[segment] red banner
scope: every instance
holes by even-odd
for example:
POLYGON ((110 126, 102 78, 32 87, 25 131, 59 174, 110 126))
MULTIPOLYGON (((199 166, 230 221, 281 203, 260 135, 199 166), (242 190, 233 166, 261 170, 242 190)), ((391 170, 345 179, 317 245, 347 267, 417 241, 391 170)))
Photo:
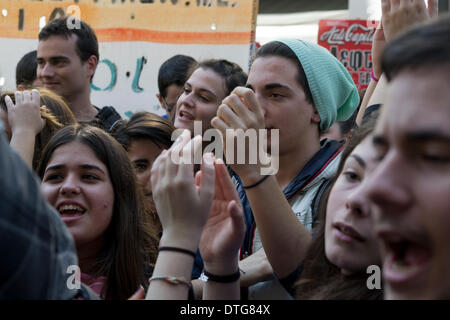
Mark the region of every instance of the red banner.
POLYGON ((370 73, 372 70, 372 58, 371 54, 372 42, 377 22, 362 20, 320 20, 319 25, 318 44, 326 48, 347 68, 359 90, 366 89, 370 81, 370 73))

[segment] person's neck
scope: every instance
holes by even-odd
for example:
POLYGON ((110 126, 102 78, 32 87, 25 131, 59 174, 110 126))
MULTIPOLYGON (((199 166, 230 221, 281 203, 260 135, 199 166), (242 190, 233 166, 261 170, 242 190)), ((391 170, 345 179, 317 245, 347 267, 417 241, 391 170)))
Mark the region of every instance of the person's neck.
POLYGON ((320 149, 320 145, 319 138, 315 140, 311 140, 315 143, 309 143, 297 148, 291 152, 287 152, 280 154, 279 159, 279 169, 276 175, 277 180, 282 190, 288 186, 291 181, 295 178, 304 167, 311 159, 320 149))
POLYGON ((87 93, 79 94, 74 96, 68 97, 66 99, 69 106, 74 115, 79 122, 91 122, 98 113, 97 109, 93 107, 90 100, 90 96, 89 92, 87 93))
POLYGON ((76 247, 79 266, 82 272, 87 274, 91 274, 95 272, 94 268, 95 262, 99 254, 104 247, 104 243, 103 239, 88 243, 81 245, 77 245, 76 247))

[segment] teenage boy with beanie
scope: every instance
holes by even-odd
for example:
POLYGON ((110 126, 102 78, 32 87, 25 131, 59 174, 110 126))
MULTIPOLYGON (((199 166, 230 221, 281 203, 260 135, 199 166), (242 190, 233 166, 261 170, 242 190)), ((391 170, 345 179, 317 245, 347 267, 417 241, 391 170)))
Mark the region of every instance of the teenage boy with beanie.
POLYGON ((98 108, 91 103, 90 96, 90 84, 95 72, 99 59, 98 41, 94 31, 88 24, 81 20, 75 20, 80 24, 69 28, 72 23, 67 17, 51 20, 40 32, 37 53, 37 75, 45 87, 62 96, 79 122, 89 122, 100 127, 109 132, 114 123, 122 118, 112 106, 98 108))
MULTIPOLYGON (((213 127, 219 129, 225 138, 228 129, 279 129, 279 169, 274 176, 261 176, 261 165, 240 164, 236 165, 230 164, 244 211, 247 227, 245 242, 241 250, 241 258, 251 259, 255 252, 264 249, 277 278, 290 277, 303 260, 311 240, 310 231, 315 223, 314 208, 325 186, 335 174, 342 149, 342 142, 326 140, 320 141, 320 133, 326 130, 336 121, 342 121, 350 117, 359 104, 359 97, 357 89, 350 75, 341 63, 325 49, 317 45, 300 40, 289 39, 271 42, 261 47, 257 53, 250 70, 246 88, 238 87, 224 100, 212 122, 213 127)), ((272 280, 260 283, 249 290, 249 299, 284 299, 290 297, 278 281, 272 278, 272 280)), ((269 132, 268 144, 269 152, 272 147, 269 132)))

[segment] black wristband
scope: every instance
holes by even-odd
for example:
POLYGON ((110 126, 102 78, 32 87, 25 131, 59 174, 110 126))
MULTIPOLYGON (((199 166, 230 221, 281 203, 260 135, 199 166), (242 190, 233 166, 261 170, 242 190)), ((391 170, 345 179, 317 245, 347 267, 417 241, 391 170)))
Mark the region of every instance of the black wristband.
POLYGON ((270 176, 268 175, 267 175, 262 178, 262 179, 255 183, 249 186, 243 186, 244 189, 248 189, 253 188, 257 186, 267 179, 270 176))
POLYGON ((174 247, 169 247, 165 246, 163 247, 159 247, 158 251, 171 251, 183 253, 190 255, 195 259, 196 255, 196 253, 192 251, 185 249, 174 247))
POLYGON ((231 283, 237 281, 240 277, 240 270, 238 269, 239 270, 235 273, 228 275, 224 276, 220 276, 212 274, 203 269, 203 271, 199 279, 205 282, 210 281, 212 281, 220 283, 231 283))

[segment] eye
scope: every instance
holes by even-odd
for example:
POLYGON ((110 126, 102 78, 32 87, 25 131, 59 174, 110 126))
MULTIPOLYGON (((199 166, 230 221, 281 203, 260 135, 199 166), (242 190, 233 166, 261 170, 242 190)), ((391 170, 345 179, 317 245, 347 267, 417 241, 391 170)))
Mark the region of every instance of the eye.
POLYGON ((186 94, 188 94, 192 91, 188 88, 186 86, 183 90, 183 92, 186 94))
POLYGON ((347 171, 343 173, 343 174, 348 182, 355 182, 360 181, 360 176, 354 172, 352 171, 347 171))
POLYGON ((277 93, 272 93, 271 92, 270 97, 274 99, 279 99, 285 97, 281 94, 277 93))
POLYGON ((437 154, 424 154, 423 157, 424 160, 428 162, 439 164, 444 164, 450 162, 450 158, 446 156, 442 156, 437 154))
POLYGON ((205 96, 200 96, 200 99, 204 102, 209 102, 210 100, 205 96))
POLYGON ((62 174, 52 173, 54 174, 50 174, 44 177, 43 181, 46 182, 56 182, 62 180, 64 178, 62 174))
POLYGON ((90 174, 84 174, 80 177, 84 180, 91 181, 99 180, 99 179, 96 175, 90 174))
POLYGON ((137 172, 140 173, 146 171, 148 168, 149 167, 148 164, 144 163, 135 163, 134 166, 137 172))

